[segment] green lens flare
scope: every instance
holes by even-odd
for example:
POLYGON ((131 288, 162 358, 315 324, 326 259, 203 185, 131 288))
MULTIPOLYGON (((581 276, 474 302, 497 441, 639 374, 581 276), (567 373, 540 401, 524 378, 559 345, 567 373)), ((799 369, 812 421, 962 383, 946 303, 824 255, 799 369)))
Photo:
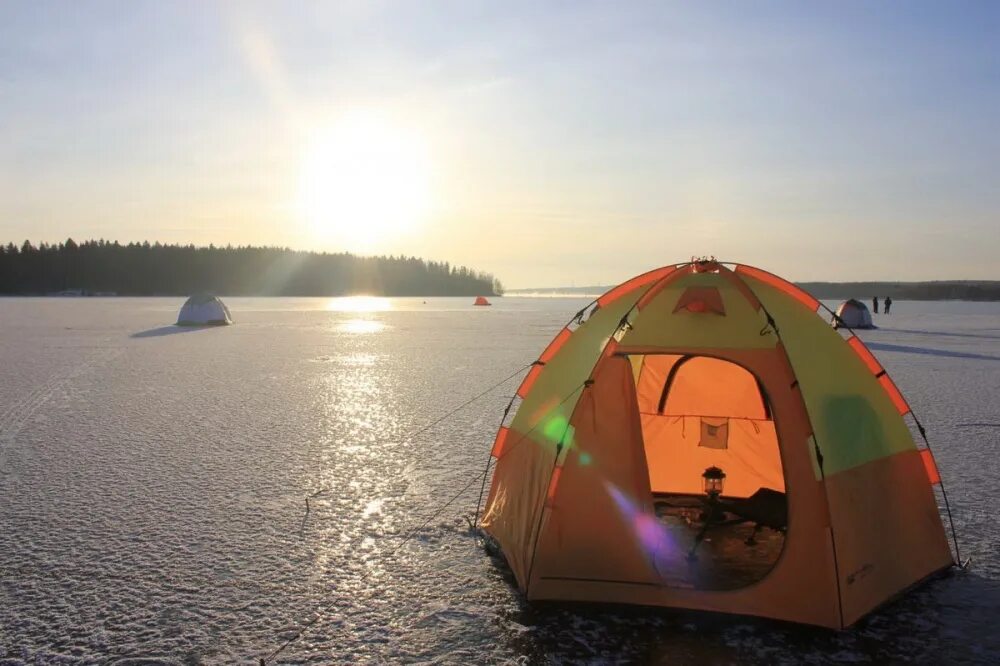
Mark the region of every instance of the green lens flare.
POLYGON ((568 420, 565 416, 557 415, 547 421, 543 427, 542 431, 544 436, 549 440, 556 443, 561 441, 566 433, 568 426, 568 420))

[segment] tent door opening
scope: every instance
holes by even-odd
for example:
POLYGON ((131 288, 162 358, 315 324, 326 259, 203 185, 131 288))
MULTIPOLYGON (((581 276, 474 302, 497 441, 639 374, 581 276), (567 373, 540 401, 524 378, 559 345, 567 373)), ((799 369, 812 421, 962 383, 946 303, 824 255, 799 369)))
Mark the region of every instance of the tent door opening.
POLYGON ((656 568, 667 585, 716 590, 737 589, 762 580, 777 562, 785 542, 787 520, 784 475, 775 426, 766 392, 758 378, 742 366, 723 359, 698 355, 650 354, 630 356, 641 424, 653 506, 669 547, 656 551, 656 568))

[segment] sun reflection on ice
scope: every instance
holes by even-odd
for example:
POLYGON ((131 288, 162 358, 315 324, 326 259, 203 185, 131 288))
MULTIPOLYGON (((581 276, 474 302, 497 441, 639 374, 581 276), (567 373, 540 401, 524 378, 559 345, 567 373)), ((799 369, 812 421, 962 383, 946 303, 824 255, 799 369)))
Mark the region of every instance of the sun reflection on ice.
POLYGON ((363 517, 368 518, 374 515, 382 515, 382 506, 384 502, 384 498, 379 498, 368 502, 363 512, 363 517))
POLYGON ((341 313, 355 313, 359 315, 368 315, 340 321, 336 325, 336 329, 343 332, 353 334, 368 334, 377 333, 385 329, 386 325, 374 317, 375 313, 392 310, 392 304, 389 298, 369 296, 334 297, 326 305, 326 311, 341 313))
POLYGON ((384 351, 388 342, 381 331, 393 329, 387 321, 395 307, 389 298, 365 296, 323 300, 321 347, 337 349, 328 356, 332 362, 318 369, 312 391, 317 412, 317 442, 308 446, 313 456, 305 470, 304 487, 330 489, 315 502, 306 533, 317 552, 325 553, 317 562, 317 575, 324 580, 336 580, 341 591, 376 589, 385 572, 384 552, 399 529, 399 499, 407 484, 405 476, 410 449, 398 446, 400 427, 395 381, 384 351))
POLYGON ((387 327, 381 322, 373 319, 352 319, 340 323, 337 328, 343 332, 355 334, 368 334, 380 332, 387 327))

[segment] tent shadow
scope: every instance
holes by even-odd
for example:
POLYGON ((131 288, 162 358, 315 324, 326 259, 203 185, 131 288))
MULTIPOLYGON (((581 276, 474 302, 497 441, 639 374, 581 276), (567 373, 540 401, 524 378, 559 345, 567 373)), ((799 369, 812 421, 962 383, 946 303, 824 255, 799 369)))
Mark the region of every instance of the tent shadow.
POLYGON ((952 351, 929 348, 874 342, 867 342, 867 347, 876 351, 883 351, 930 355, 944 357, 993 361, 1000 361, 1000 356, 996 356, 967 352, 952 351))
POLYGON ((133 338, 145 338, 158 337, 182 333, 186 333, 203 330, 217 328, 217 326, 187 326, 169 325, 133 333, 128 337, 133 338))
POLYGON ((897 333, 955 337, 964 338, 968 338, 994 340, 1000 340, 1000 335, 996 335, 977 333, 967 333, 940 331, 924 330, 898 329, 894 328, 890 329, 886 328, 882 330, 897 333))

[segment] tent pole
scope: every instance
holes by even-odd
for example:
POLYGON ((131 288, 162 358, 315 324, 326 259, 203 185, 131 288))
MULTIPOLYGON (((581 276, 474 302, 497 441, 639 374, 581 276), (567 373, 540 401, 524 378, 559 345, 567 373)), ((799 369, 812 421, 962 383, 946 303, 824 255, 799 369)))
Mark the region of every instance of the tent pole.
MULTIPOLYGON (((956 560, 959 567, 964 568, 968 563, 963 564, 961 557, 957 535, 943 478, 941 477, 939 482, 946 511, 948 517, 952 540, 955 550, 956 560)), ((913 417, 915 423, 928 450, 933 454, 932 448, 926 435, 926 431, 917 417, 911 408, 910 413, 913 417)))

